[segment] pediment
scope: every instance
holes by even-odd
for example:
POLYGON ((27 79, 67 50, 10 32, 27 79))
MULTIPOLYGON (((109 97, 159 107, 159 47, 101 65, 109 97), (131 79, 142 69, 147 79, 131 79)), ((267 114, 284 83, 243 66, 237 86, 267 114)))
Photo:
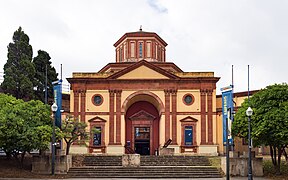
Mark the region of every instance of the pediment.
POLYGON ((188 116, 180 120, 180 122, 198 122, 198 120, 197 119, 190 116, 188 116))
POLYGON ((105 123, 106 121, 106 120, 98 116, 94 117, 89 120, 88 121, 88 122, 93 123, 105 123))
POLYGON ((142 110, 138 112, 129 117, 130 120, 152 120, 156 119, 156 117, 147 112, 143 110, 142 110))
POLYGON ((117 72, 109 77, 107 78, 110 79, 174 79, 178 78, 177 76, 153 64, 146 61, 146 60, 142 60, 138 62, 117 72))
POLYGON ((168 77, 148 67, 144 65, 141 66, 131 71, 126 73, 116 79, 169 79, 168 77))

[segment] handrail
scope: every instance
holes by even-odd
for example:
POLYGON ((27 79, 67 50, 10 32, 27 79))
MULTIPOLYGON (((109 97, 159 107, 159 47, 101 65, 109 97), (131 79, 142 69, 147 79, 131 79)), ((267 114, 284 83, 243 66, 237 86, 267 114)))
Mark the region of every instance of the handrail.
POLYGON ((163 148, 166 148, 171 144, 172 140, 170 139, 168 139, 163 146, 163 148))
POLYGON ((131 147, 126 144, 125 143, 124 147, 128 152, 130 154, 135 154, 135 152, 131 147))

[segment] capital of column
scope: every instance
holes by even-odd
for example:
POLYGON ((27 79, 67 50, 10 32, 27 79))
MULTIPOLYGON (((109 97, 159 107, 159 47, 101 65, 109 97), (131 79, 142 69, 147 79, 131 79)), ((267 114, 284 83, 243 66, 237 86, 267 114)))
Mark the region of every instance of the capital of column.
POLYGON ((205 95, 207 93, 207 89, 201 89, 200 92, 201 95, 205 95))
POLYGON ((177 89, 172 89, 171 92, 172 96, 177 94, 177 89))
POLYGON ((170 95, 171 91, 171 89, 164 89, 165 96, 166 95, 170 95))

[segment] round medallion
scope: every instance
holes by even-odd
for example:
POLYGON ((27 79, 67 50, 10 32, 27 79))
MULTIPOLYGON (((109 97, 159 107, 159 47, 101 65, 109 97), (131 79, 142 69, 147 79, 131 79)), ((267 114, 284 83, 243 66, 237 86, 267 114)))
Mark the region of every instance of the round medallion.
POLYGON ((183 100, 184 104, 189 105, 193 104, 194 100, 194 96, 191 94, 187 94, 183 96, 183 100))
POLYGON ((97 94, 92 97, 92 101, 94 105, 99 106, 103 103, 103 97, 101 95, 97 94))

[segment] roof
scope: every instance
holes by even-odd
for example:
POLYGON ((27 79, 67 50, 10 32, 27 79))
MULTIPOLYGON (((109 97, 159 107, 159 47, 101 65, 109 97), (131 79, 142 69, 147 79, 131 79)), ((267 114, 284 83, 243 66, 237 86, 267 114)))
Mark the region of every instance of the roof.
POLYGON ((153 37, 160 41, 164 46, 167 46, 168 45, 160 36, 153 32, 149 32, 143 31, 139 30, 141 31, 131 32, 125 33, 114 45, 114 47, 117 47, 125 38, 130 37, 153 37))

